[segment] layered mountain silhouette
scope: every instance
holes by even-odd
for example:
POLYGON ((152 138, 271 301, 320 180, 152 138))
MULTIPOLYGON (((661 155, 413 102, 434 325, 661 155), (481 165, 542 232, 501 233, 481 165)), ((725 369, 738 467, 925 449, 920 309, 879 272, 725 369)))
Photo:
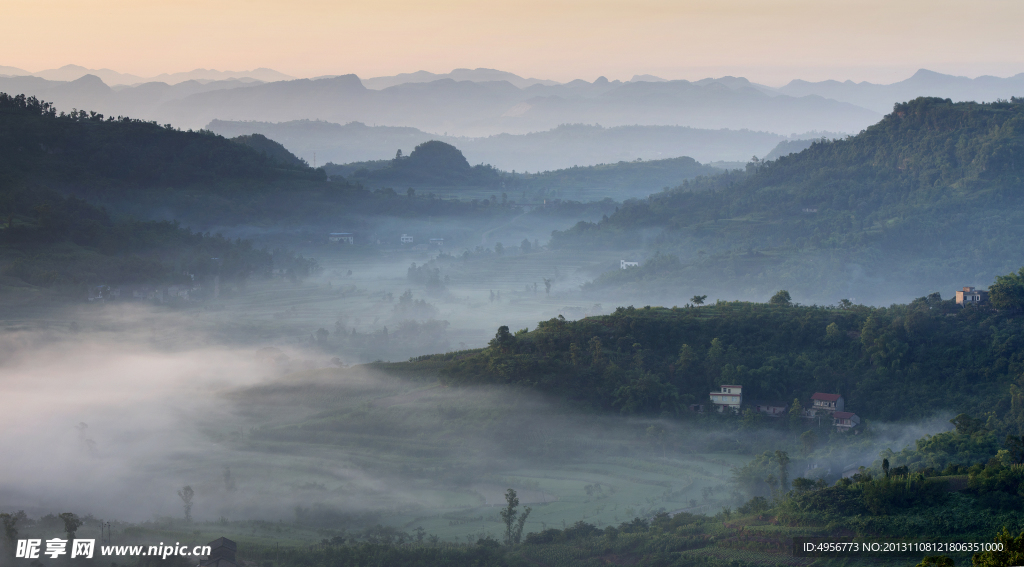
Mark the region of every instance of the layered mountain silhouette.
POLYGON ((89 108, 108 115, 129 115, 186 128, 201 128, 213 120, 255 120, 277 122, 312 118, 340 123, 357 121, 369 124, 410 126, 435 133, 477 137, 505 133, 525 133, 549 129, 568 122, 617 126, 637 124, 761 130, 788 134, 813 130, 856 132, 881 118, 879 113, 816 96, 798 97, 768 94, 744 81, 689 82, 685 81, 623 83, 600 78, 593 82, 575 81, 560 85, 535 84, 521 89, 507 81, 474 82, 443 79, 425 83, 406 83, 377 90, 367 89, 356 75, 255 84, 232 80, 207 82, 189 81, 173 85, 157 82, 113 89, 93 74, 71 81, 50 81, 36 77, 0 77, 0 92, 32 95, 56 103, 59 108, 89 108))
MULTIPOLYGON (((398 149, 407 154, 417 145, 430 140, 443 141, 461 148, 470 164, 486 163, 507 171, 533 172, 624 161, 665 159, 680 156, 689 156, 701 162, 724 161, 747 161, 753 156, 763 157, 788 138, 774 133, 723 129, 713 130, 674 126, 623 126, 608 128, 593 125, 567 124, 548 130, 523 134, 503 134, 476 138, 436 135, 411 127, 371 126, 356 121, 344 125, 322 121, 302 120, 277 123, 213 120, 205 128, 227 137, 258 133, 279 142, 306 161, 313 162, 314 152, 319 163, 333 162, 337 164, 385 159, 390 159, 398 149)), ((835 137, 839 134, 809 133, 809 138, 835 137)))
POLYGON ((834 81, 811 82, 796 80, 777 90, 784 95, 803 96, 815 95, 849 103, 883 113, 888 113, 896 102, 910 100, 920 96, 932 96, 942 98, 949 98, 955 102, 964 101, 988 102, 1024 95, 1024 73, 1005 78, 983 76, 972 79, 960 76, 952 76, 921 69, 908 79, 888 85, 865 82, 856 83, 852 81, 834 81))
POLYGON ((0 66, 0 75, 15 76, 33 76, 53 81, 73 81, 88 75, 95 75, 109 85, 134 85, 151 82, 163 82, 171 84, 194 80, 203 82, 236 79, 245 82, 269 82, 294 79, 295 78, 268 68, 259 68, 248 71, 222 71, 210 69, 196 69, 191 71, 174 73, 162 73, 155 76, 145 77, 128 73, 123 73, 109 69, 93 69, 71 64, 59 68, 40 71, 35 73, 14 67, 0 66))
MULTIPOLYGON (((435 134, 478 137, 507 133, 518 134, 548 130, 565 123, 599 124, 606 127, 638 125, 675 126, 709 129, 747 129, 787 135, 807 131, 856 133, 880 119, 896 102, 922 96, 981 101, 1006 99, 1024 92, 1024 74, 1004 79, 993 77, 963 78, 921 70, 909 79, 889 85, 829 81, 817 83, 794 81, 778 90, 737 77, 710 78, 697 81, 665 81, 643 75, 630 82, 610 81, 603 76, 592 82, 580 80, 556 84, 489 69, 459 69, 441 76, 425 72, 363 80, 354 75, 266 82, 215 74, 171 84, 178 78, 113 88, 100 76, 90 73, 73 80, 52 80, 36 76, 0 76, 0 92, 33 95, 55 103, 61 108, 90 108, 108 115, 129 115, 186 128, 200 128, 215 120, 282 122, 307 119, 339 123, 360 122, 371 125, 408 126, 435 134)), ((83 69, 66 67, 61 70, 50 77, 72 76, 83 69)))

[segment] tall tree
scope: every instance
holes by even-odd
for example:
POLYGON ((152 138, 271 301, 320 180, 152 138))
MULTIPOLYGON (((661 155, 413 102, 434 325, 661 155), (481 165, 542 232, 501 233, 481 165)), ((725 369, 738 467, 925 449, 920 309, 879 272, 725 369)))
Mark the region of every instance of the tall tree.
POLYGON ((1024 266, 1016 274, 1012 273, 1007 275, 996 277, 996 282, 990 286, 989 291, 991 304, 998 309, 1003 309, 1015 311, 1019 311, 1024 310, 1024 266))
POLYGON ((520 542, 526 520, 532 510, 530 507, 526 507, 521 514, 518 512, 519 500, 516 491, 510 487, 506 492, 505 497, 507 504, 506 508, 500 511, 500 516, 505 526, 505 544, 510 547, 520 542))
POLYGON ((775 453, 779 468, 779 477, 780 487, 783 492, 788 491, 788 478, 789 474, 788 467, 790 460, 787 452, 778 450, 775 453))
POLYGON ((768 303, 772 305, 787 306, 792 305, 792 300, 790 294, 787 290, 779 290, 770 298, 768 303))
POLYGON ((64 530, 66 533, 69 541, 73 540, 78 529, 83 523, 83 522, 76 514, 69 512, 59 514, 59 518, 64 522, 64 530))
POLYGON ((191 511, 193 504, 194 491, 188 484, 180 490, 177 493, 183 502, 186 522, 192 522, 191 511))

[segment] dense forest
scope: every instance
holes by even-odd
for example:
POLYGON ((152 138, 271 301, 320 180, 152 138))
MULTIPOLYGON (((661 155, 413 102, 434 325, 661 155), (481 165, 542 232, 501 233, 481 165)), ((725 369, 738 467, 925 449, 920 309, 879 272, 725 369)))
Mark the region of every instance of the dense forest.
POLYGON ((944 285, 980 284, 1015 268, 1024 236, 1024 194, 1020 190, 1024 177, 1024 98, 988 104, 954 103, 944 99, 922 98, 897 105, 889 116, 855 136, 840 140, 821 140, 802 152, 768 162, 752 161, 746 170, 687 182, 672 190, 624 203, 615 214, 598 223, 581 222, 571 229, 553 233, 553 247, 630 249, 641 245, 675 258, 623 273, 609 274, 594 287, 659 290, 700 281, 711 282, 737 294, 768 294, 773 283, 823 302, 868 292, 869 287, 910 287, 916 282, 933 282, 944 285))
POLYGON ((186 132, 126 118, 113 119, 82 111, 60 115, 50 104, 22 96, 0 95, 0 258, 4 286, 62 287, 77 296, 86 284, 176 283, 219 276, 225 281, 237 281, 286 269, 301 275, 317 268, 315 263, 284 251, 257 250, 248 242, 193 232, 174 222, 147 221, 118 216, 81 198, 130 199, 137 193, 162 184, 180 183, 202 187, 284 177, 317 179, 323 175, 305 167, 286 166, 267 158, 266 154, 206 133, 186 132))
MULTIPOLYGON (((744 397, 792 404, 795 398, 806 407, 813 392, 842 392, 850 409, 865 418, 890 421, 915 420, 942 411, 965 412, 1009 421, 1011 430, 1024 426, 1024 408, 1010 396, 1024 372, 1024 320, 1017 309, 963 308, 935 293, 906 304, 876 309, 843 301, 839 307, 792 306, 787 293, 780 293, 770 303, 722 302, 709 306, 618 308, 613 314, 570 321, 558 318, 540 322, 534 331, 500 328, 486 349, 428 356, 392 366, 397 369, 433 371, 447 384, 519 384, 594 407, 630 414, 689 416, 688 404, 708 403, 708 392, 722 384, 744 385, 744 397)), ((1019 275, 1001 277, 1010 297, 1023 296, 1019 275)))

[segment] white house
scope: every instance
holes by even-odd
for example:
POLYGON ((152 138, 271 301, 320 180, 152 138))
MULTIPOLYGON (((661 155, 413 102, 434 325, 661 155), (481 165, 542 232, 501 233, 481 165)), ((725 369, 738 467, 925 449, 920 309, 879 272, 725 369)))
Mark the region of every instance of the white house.
POLYGON ((429 244, 433 246, 443 246, 444 242, 444 238, 430 238, 429 240, 429 244))
POLYGON ((811 398, 812 402, 811 409, 817 411, 836 412, 840 412, 844 410, 844 398, 838 394, 814 393, 811 398))
POLYGON ((402 244, 412 244, 414 240, 415 239, 411 236, 406 234, 403 234, 400 239, 402 244))
POLYGON ((347 244, 354 244, 354 234, 350 233, 330 233, 328 236, 330 242, 339 242, 347 244))
POLYGON ((639 262, 632 262, 624 260, 620 260, 620 269, 625 270, 632 267, 637 267, 639 266, 639 262))
POLYGON ((717 411, 722 412, 727 408, 736 412, 740 411, 742 400, 742 386, 738 385, 722 385, 719 392, 710 392, 710 399, 717 411))
POLYGON ((985 303, 988 299, 988 291, 982 290, 978 290, 973 287, 964 286, 962 291, 956 291, 955 294, 956 303, 959 305, 967 305, 985 303))

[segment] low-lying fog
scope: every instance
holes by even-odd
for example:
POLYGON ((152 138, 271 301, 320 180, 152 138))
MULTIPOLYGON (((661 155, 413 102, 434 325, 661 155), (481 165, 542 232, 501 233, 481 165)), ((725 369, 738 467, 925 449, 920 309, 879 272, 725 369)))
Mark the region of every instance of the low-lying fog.
MULTIPOLYGON (((613 524, 662 509, 713 513, 723 506, 735 506, 747 498, 729 483, 732 468, 749 461, 752 452, 772 449, 782 442, 775 432, 722 433, 686 422, 629 418, 581 412, 528 392, 491 388, 457 389, 438 387, 433 381, 390 377, 361 367, 339 368, 318 348, 257 342, 220 347, 189 314, 138 306, 109 307, 99 315, 81 319, 76 333, 59 324, 47 330, 5 332, 0 341, 0 414, 5 417, 0 439, 0 511, 26 510, 32 517, 68 511, 127 522, 184 515, 177 491, 187 484, 195 490, 193 516, 198 520, 280 519, 340 529, 380 522, 409 530, 414 523, 446 538, 498 531, 496 509, 505 488, 514 487, 534 510, 526 531, 583 519, 598 525, 613 524)), ((901 448, 921 435, 949 428, 939 419, 914 427, 876 427, 878 442, 838 458, 868 465, 883 447, 901 448)))

